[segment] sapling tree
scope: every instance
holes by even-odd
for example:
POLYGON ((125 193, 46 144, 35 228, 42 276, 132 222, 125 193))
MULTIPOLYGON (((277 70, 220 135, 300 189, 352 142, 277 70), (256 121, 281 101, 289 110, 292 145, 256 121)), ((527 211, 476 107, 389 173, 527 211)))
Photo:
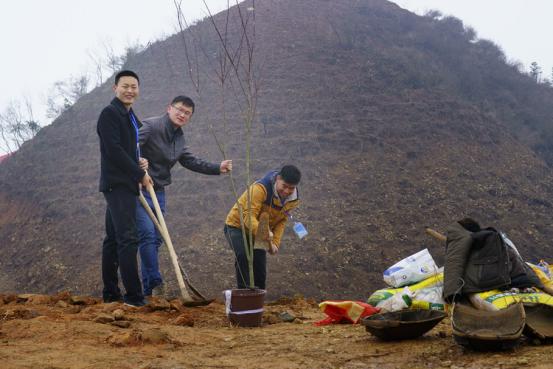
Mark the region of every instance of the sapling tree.
MULTIPOLYGON (((245 154, 245 184, 248 189, 252 183, 251 173, 252 155, 252 127, 256 114, 256 110, 259 93, 260 67, 257 58, 255 11, 255 0, 246 1, 240 4, 235 0, 236 7, 231 8, 230 1, 227 1, 227 10, 224 16, 218 18, 212 13, 205 0, 204 4, 207 14, 207 18, 215 34, 216 44, 215 60, 213 56, 213 49, 209 54, 200 36, 186 21, 180 2, 174 1, 177 10, 180 33, 183 44, 188 76, 197 94, 201 98, 203 91, 201 66, 199 60, 203 57, 207 62, 207 78, 215 78, 220 94, 220 100, 222 116, 222 126, 220 131, 214 129, 213 123, 209 125, 223 158, 227 159, 227 151, 225 141, 220 139, 220 136, 227 136, 229 105, 226 96, 232 96, 232 103, 238 106, 242 121, 240 126, 243 131, 245 154), (238 32, 230 34, 231 22, 235 22, 238 26, 238 32)), ((254 288, 253 258, 254 250, 252 228, 252 214, 251 191, 247 191, 247 210, 238 204, 240 214, 242 235, 246 249, 249 273, 248 286, 254 288), (244 213, 247 218, 244 225, 244 213)), ((235 179, 231 173, 229 177, 231 190, 237 203, 239 198, 235 179)))

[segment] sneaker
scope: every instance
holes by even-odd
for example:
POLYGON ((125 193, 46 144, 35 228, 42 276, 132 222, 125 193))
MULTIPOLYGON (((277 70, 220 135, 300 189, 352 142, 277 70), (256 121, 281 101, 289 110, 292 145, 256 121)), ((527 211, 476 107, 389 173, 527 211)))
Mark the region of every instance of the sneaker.
POLYGON ((133 307, 137 308, 145 306, 147 304, 145 300, 140 300, 142 301, 125 301, 124 304, 126 306, 133 307))

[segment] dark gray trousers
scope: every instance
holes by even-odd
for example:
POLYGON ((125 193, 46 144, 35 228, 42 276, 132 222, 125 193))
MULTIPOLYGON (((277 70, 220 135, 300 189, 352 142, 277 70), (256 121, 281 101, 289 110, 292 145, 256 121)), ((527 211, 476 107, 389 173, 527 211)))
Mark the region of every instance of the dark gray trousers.
POLYGON ((104 285, 103 292, 103 298, 105 302, 121 300, 121 294, 118 284, 118 270, 119 270, 126 294, 123 299, 125 302, 136 303, 143 301, 142 288, 138 272, 137 256, 138 244, 138 239, 136 223, 136 212, 137 196, 125 188, 119 187, 103 193, 107 203, 105 222, 106 234, 102 248, 102 276, 104 285))
MULTIPOLYGON (((240 288, 249 288, 249 271, 245 245, 241 229, 225 225, 224 232, 226 238, 235 254, 235 264, 237 287, 240 288)), ((254 259, 253 263, 254 281, 255 287, 262 289, 266 289, 266 251, 263 249, 254 249, 254 259)))

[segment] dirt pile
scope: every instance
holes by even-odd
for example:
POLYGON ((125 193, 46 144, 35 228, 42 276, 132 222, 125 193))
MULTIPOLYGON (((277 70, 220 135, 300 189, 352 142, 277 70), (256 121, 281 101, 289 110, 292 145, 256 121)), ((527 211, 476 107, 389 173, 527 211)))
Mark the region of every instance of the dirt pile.
POLYGON ((312 324, 324 317, 313 300, 307 300, 301 297, 283 298, 266 305, 263 327, 257 328, 241 328, 228 326, 222 302, 216 302, 204 307, 185 308, 177 300, 167 301, 159 299, 142 308, 131 308, 119 303, 104 304, 94 298, 61 293, 56 295, 0 295, 0 359, 2 369, 73 369, 116 368, 120 369, 257 368, 287 369, 298 368, 328 369, 395 368, 548 368, 547 358, 553 354, 553 346, 535 346, 526 341, 513 351, 496 353, 477 353, 465 350, 453 342, 449 320, 445 320, 424 336, 415 340, 396 342, 383 342, 368 334, 362 326, 345 324, 317 327, 312 324))

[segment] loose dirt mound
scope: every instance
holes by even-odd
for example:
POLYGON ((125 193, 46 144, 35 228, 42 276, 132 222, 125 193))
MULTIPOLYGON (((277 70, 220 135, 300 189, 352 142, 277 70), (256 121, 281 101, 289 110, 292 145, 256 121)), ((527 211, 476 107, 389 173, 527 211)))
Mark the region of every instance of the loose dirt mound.
POLYGON ((119 303, 103 304, 98 299, 62 293, 54 296, 36 295, 0 295, 0 361, 3 369, 36 368, 60 369, 71 368, 166 369, 189 368, 341 368, 498 368, 549 367, 545 360, 553 354, 552 346, 536 345, 525 342, 514 351, 495 353, 478 353, 466 351, 452 341, 449 320, 444 321, 420 339, 400 342, 383 342, 370 335, 359 325, 336 325, 317 327, 312 324, 324 317, 316 303, 299 297, 280 299, 266 305, 263 327, 259 328, 241 328, 229 326, 225 316, 223 303, 216 302, 204 307, 186 308, 177 300, 156 299, 143 308, 131 308, 119 303))

